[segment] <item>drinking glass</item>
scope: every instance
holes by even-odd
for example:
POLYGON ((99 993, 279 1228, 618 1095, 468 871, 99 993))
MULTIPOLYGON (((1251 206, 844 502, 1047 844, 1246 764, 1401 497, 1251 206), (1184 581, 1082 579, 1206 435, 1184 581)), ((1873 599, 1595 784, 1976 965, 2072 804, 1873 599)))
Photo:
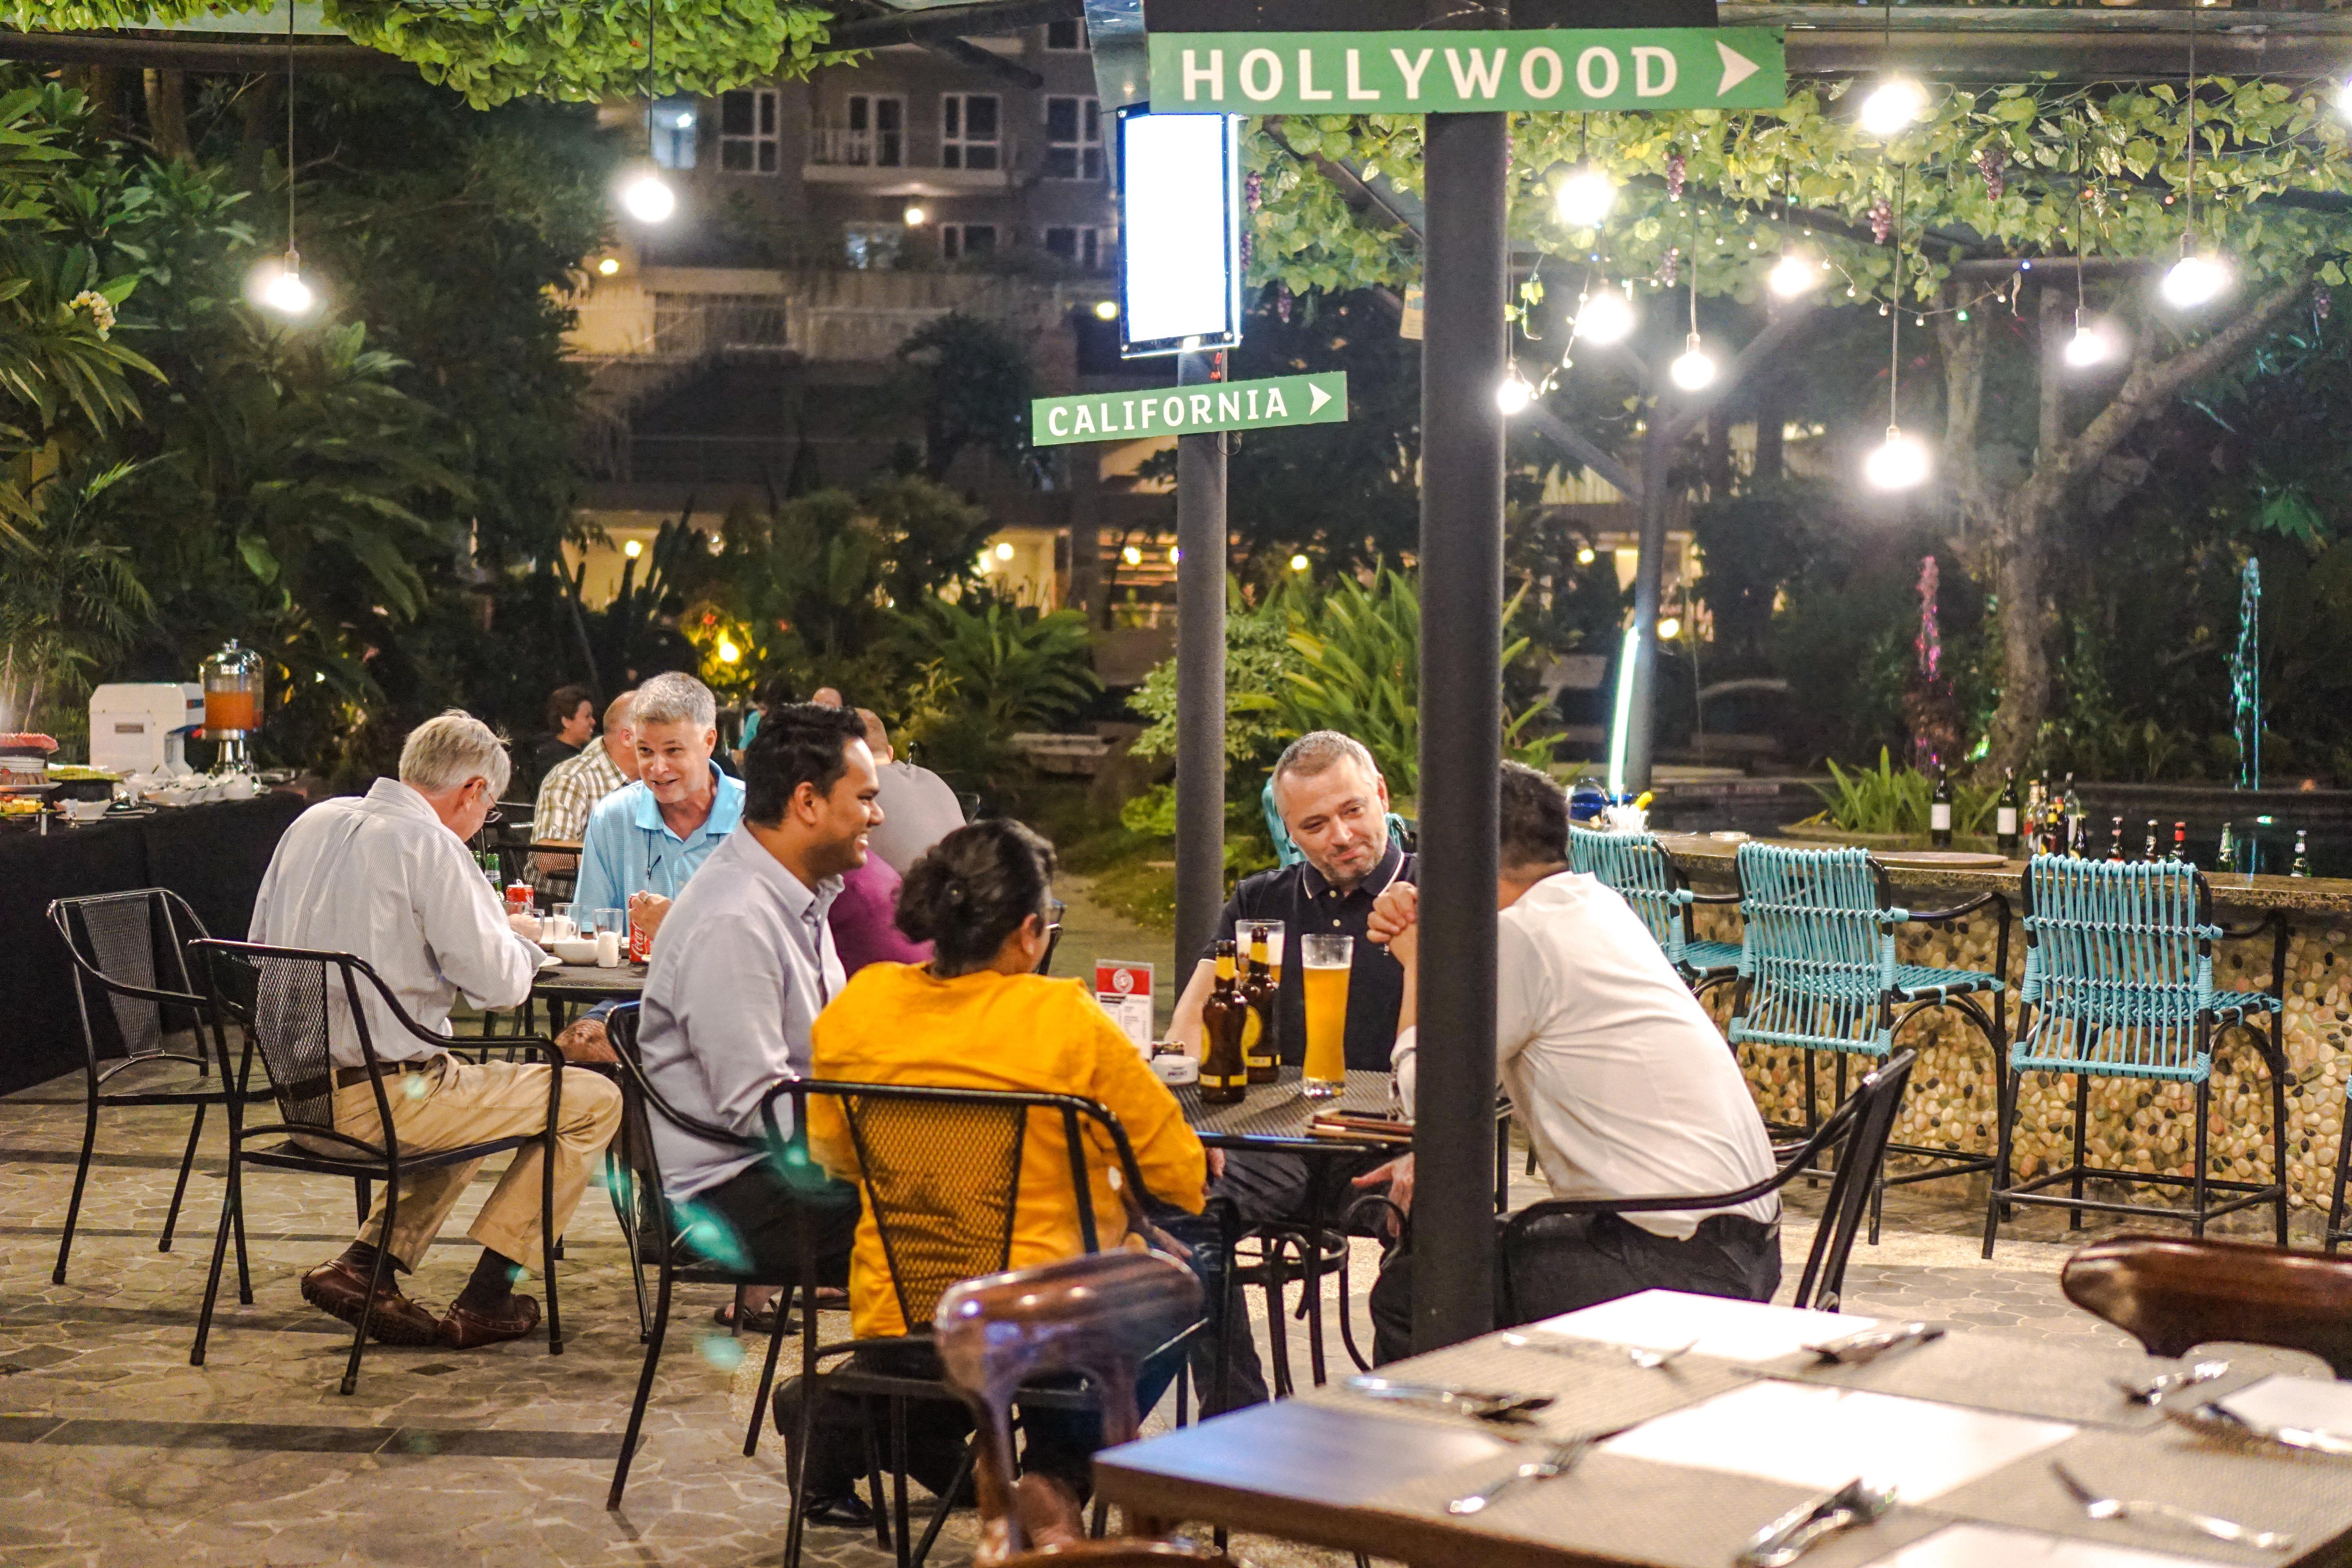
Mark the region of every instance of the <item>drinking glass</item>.
POLYGON ((1346 1085, 1345 1038, 1349 985, 1353 940, 1350 936, 1318 933, 1302 935, 1301 951, 1307 1037, 1302 1092, 1310 1099, 1337 1098, 1346 1085))
POLYGON ((553 912, 551 940, 562 941, 576 940, 592 928, 583 924, 593 918, 585 906, 576 902, 557 905, 553 912))
POLYGON ((618 908, 606 908, 594 910, 594 930, 599 935, 609 932, 621 936, 625 942, 627 929, 625 911, 618 908))

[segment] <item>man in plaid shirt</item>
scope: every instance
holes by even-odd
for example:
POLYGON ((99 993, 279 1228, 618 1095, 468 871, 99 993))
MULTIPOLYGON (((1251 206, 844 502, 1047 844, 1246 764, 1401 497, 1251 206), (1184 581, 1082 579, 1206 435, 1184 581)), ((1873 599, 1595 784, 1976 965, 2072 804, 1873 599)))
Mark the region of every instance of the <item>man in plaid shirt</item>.
MULTIPOLYGON (((584 747, 581 753, 551 770, 541 784, 534 810, 532 836, 536 842, 578 844, 583 839, 589 816, 597 803, 637 776, 635 738, 631 723, 634 692, 624 692, 608 705, 604 715, 604 731, 597 743, 584 747)), ((541 855, 539 868, 542 876, 551 872, 569 873, 576 868, 577 857, 541 855)))

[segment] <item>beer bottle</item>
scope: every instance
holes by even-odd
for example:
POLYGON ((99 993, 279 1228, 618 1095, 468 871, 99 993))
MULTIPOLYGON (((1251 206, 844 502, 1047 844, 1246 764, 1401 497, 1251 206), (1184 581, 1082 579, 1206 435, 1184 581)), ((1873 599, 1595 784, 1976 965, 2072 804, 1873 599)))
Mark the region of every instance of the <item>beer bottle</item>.
POLYGON ((2237 857, 2232 823, 2225 821, 2221 827, 2217 852, 2217 868, 2226 871, 2235 870, 2237 857))
POLYGON ((1235 1104, 1244 1100, 1248 1079, 1244 1053, 1244 1040, 1250 1009, 1237 984, 1235 945, 1230 939, 1219 941, 1214 946, 1215 984, 1203 1006, 1204 1053, 1199 1073, 1200 1099, 1204 1105, 1219 1106, 1235 1104))
POLYGON ((1241 991, 1250 1009, 1242 1047, 1248 1082, 1254 1085, 1277 1082, 1279 1076, 1279 1047, 1276 1025, 1278 1010, 1277 990, 1273 978, 1268 934, 1263 926, 1253 930, 1247 973, 1241 991))
POLYGON ((2111 836, 2107 860, 2112 863, 2120 863, 2126 860, 2124 847, 2124 819, 2118 816, 2111 818, 2111 836))
POLYGON ((2159 858, 2158 818, 2147 819, 2144 847, 2142 859, 2147 862, 2155 862, 2159 858))
POLYGON ((2176 821, 2173 827, 2173 839, 2169 860, 2175 863, 2184 862, 2187 858, 2186 843, 2186 822, 2176 821))
POLYGON ((1950 848, 1953 839, 1953 795, 1948 769, 1939 764, 1930 805, 1930 842, 1937 848, 1950 848))
POLYGON ((2005 769, 2004 786, 1997 806, 1996 817, 1998 849, 2004 858, 2016 858, 2020 846, 2020 813, 2018 789, 2013 768, 2005 769))
POLYGON ((2289 873, 2291 878, 2308 879, 2313 875, 2308 853, 2305 830, 2297 829, 2294 855, 2289 873))

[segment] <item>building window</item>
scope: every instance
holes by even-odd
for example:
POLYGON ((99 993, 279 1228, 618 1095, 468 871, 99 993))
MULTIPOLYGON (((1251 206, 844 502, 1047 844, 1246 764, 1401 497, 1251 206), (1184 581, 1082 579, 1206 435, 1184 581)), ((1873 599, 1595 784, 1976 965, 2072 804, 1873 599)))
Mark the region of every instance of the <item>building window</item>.
POLYGON ((1102 270, 1106 251, 1101 230, 1089 226, 1048 226, 1044 231, 1044 247, 1048 254, 1089 272, 1102 270))
POLYGON ((940 168, 993 172, 1001 166, 1000 99, 994 94, 945 94, 941 100, 941 146, 940 168))
POLYGON ((856 94, 848 97, 845 106, 846 130, 844 155, 833 161, 862 166, 895 168, 905 164, 905 107, 903 99, 892 96, 856 94))
POLYGON ((723 172, 772 174, 779 169, 779 142, 780 95, 774 89, 729 90, 720 96, 720 167, 723 172))
POLYGON ((906 232, 902 226, 891 224, 845 226, 845 254, 848 265, 855 269, 887 269, 897 266, 906 232))
POLYGON ((692 170, 696 163, 698 102, 691 98, 670 98, 658 100, 654 106, 650 117, 651 154, 657 166, 676 170, 692 170))
POLYGON ((997 247, 998 228, 992 224, 947 224, 940 226, 941 256, 944 260, 952 261, 982 258, 994 255, 997 247))
POLYGON ((1047 145, 1043 173, 1051 179, 1099 181, 1103 176, 1104 163, 1099 102, 1097 98, 1049 97, 1044 101, 1047 145))
POLYGON ((1076 19, 1048 23, 1045 31, 1045 48, 1050 51, 1066 52, 1085 50, 1087 46, 1083 22, 1076 19))

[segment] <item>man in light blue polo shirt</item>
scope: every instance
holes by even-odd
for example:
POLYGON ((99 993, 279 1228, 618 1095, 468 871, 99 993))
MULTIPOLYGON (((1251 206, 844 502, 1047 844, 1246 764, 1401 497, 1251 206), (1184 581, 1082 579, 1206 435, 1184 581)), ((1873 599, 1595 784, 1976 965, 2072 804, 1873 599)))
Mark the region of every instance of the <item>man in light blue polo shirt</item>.
POLYGON ((590 815, 574 898, 590 910, 625 907, 650 931, 656 931, 673 900, 709 854, 731 835, 741 820, 745 792, 740 781, 722 773, 711 761, 718 739, 715 698, 700 681, 684 673, 665 673, 645 682, 637 690, 633 720, 639 772, 636 781, 604 798, 590 815))

